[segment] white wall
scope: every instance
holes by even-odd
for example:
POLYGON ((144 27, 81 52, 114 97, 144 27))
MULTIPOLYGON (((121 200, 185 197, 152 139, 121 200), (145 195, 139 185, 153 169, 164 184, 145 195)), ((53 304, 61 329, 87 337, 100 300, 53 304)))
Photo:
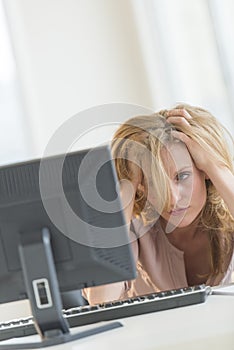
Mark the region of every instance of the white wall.
POLYGON ((49 139, 59 125, 75 114, 89 107, 106 103, 116 102, 138 104, 151 107, 152 101, 143 61, 136 34, 134 18, 131 6, 131 0, 13 0, 7 0, 5 3, 10 25, 17 64, 20 76, 23 97, 30 127, 29 131, 32 133, 31 156, 41 155, 49 139))
MULTIPOLYGON (((25 126, 31 157, 41 155, 50 138, 60 125, 77 113, 82 131, 86 121, 79 112, 94 106, 114 102, 128 103, 146 106, 155 110, 171 106, 182 101, 207 108, 227 126, 232 132, 234 123, 232 109, 222 74, 222 67, 219 61, 206 4, 201 0, 193 6, 184 0, 177 0, 176 5, 172 6, 169 0, 162 3, 157 0, 78 0, 4 0, 9 20, 24 102, 27 120, 25 126), (196 9, 200 15, 196 16, 197 20, 190 23, 186 20, 196 9), (199 60, 194 52, 204 52, 199 60), (180 25, 176 22, 178 16, 180 25)), ((93 133, 87 137, 85 146, 94 141, 93 133)), ((119 121, 126 119, 126 115, 120 115, 119 121)), ((99 130, 100 135, 104 130, 99 130)))

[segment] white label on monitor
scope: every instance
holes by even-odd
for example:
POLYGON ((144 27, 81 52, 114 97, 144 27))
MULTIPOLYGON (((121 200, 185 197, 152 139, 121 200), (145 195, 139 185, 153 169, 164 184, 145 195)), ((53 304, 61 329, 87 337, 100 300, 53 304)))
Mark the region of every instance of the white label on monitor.
POLYGON ((53 305, 51 295, 49 284, 47 279, 46 278, 42 278, 42 279, 33 280, 32 282, 34 291, 35 298, 36 300, 36 304, 39 309, 48 308, 52 306, 53 305))

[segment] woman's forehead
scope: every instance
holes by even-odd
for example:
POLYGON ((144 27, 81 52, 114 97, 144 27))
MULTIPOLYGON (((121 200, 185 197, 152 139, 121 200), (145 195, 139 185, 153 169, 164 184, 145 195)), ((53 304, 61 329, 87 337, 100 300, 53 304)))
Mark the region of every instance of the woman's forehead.
POLYGON ((180 142, 176 143, 171 143, 164 146, 161 151, 161 155, 164 166, 166 170, 170 173, 172 172, 175 173, 184 168, 193 166, 193 162, 189 152, 186 146, 183 142, 180 142))

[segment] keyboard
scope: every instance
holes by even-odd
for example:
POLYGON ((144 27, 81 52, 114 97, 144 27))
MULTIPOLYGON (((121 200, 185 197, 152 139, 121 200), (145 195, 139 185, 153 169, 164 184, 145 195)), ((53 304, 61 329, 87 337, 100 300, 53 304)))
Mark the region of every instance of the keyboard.
MULTIPOLYGON (((68 309, 63 311, 64 318, 68 321, 70 327, 85 325, 103 321, 107 321, 159 311, 205 302, 207 295, 211 294, 211 287, 202 284, 196 286, 158 292, 139 296, 127 299, 104 303, 92 306, 88 305, 68 309)), ((34 324, 32 316, 31 317, 23 318, 0 323, 0 340, 4 340, 17 337, 21 337, 37 333, 34 324)))

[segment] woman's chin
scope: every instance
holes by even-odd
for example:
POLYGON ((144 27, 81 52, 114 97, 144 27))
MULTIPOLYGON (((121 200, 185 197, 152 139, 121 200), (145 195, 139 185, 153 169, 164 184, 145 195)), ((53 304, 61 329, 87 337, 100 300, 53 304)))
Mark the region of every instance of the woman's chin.
POLYGON ((166 218, 163 219, 167 221, 166 228, 167 233, 171 232, 177 228, 184 228, 192 224, 193 220, 193 218, 184 217, 180 218, 179 217, 173 218, 169 217, 171 218, 166 219, 166 218))

